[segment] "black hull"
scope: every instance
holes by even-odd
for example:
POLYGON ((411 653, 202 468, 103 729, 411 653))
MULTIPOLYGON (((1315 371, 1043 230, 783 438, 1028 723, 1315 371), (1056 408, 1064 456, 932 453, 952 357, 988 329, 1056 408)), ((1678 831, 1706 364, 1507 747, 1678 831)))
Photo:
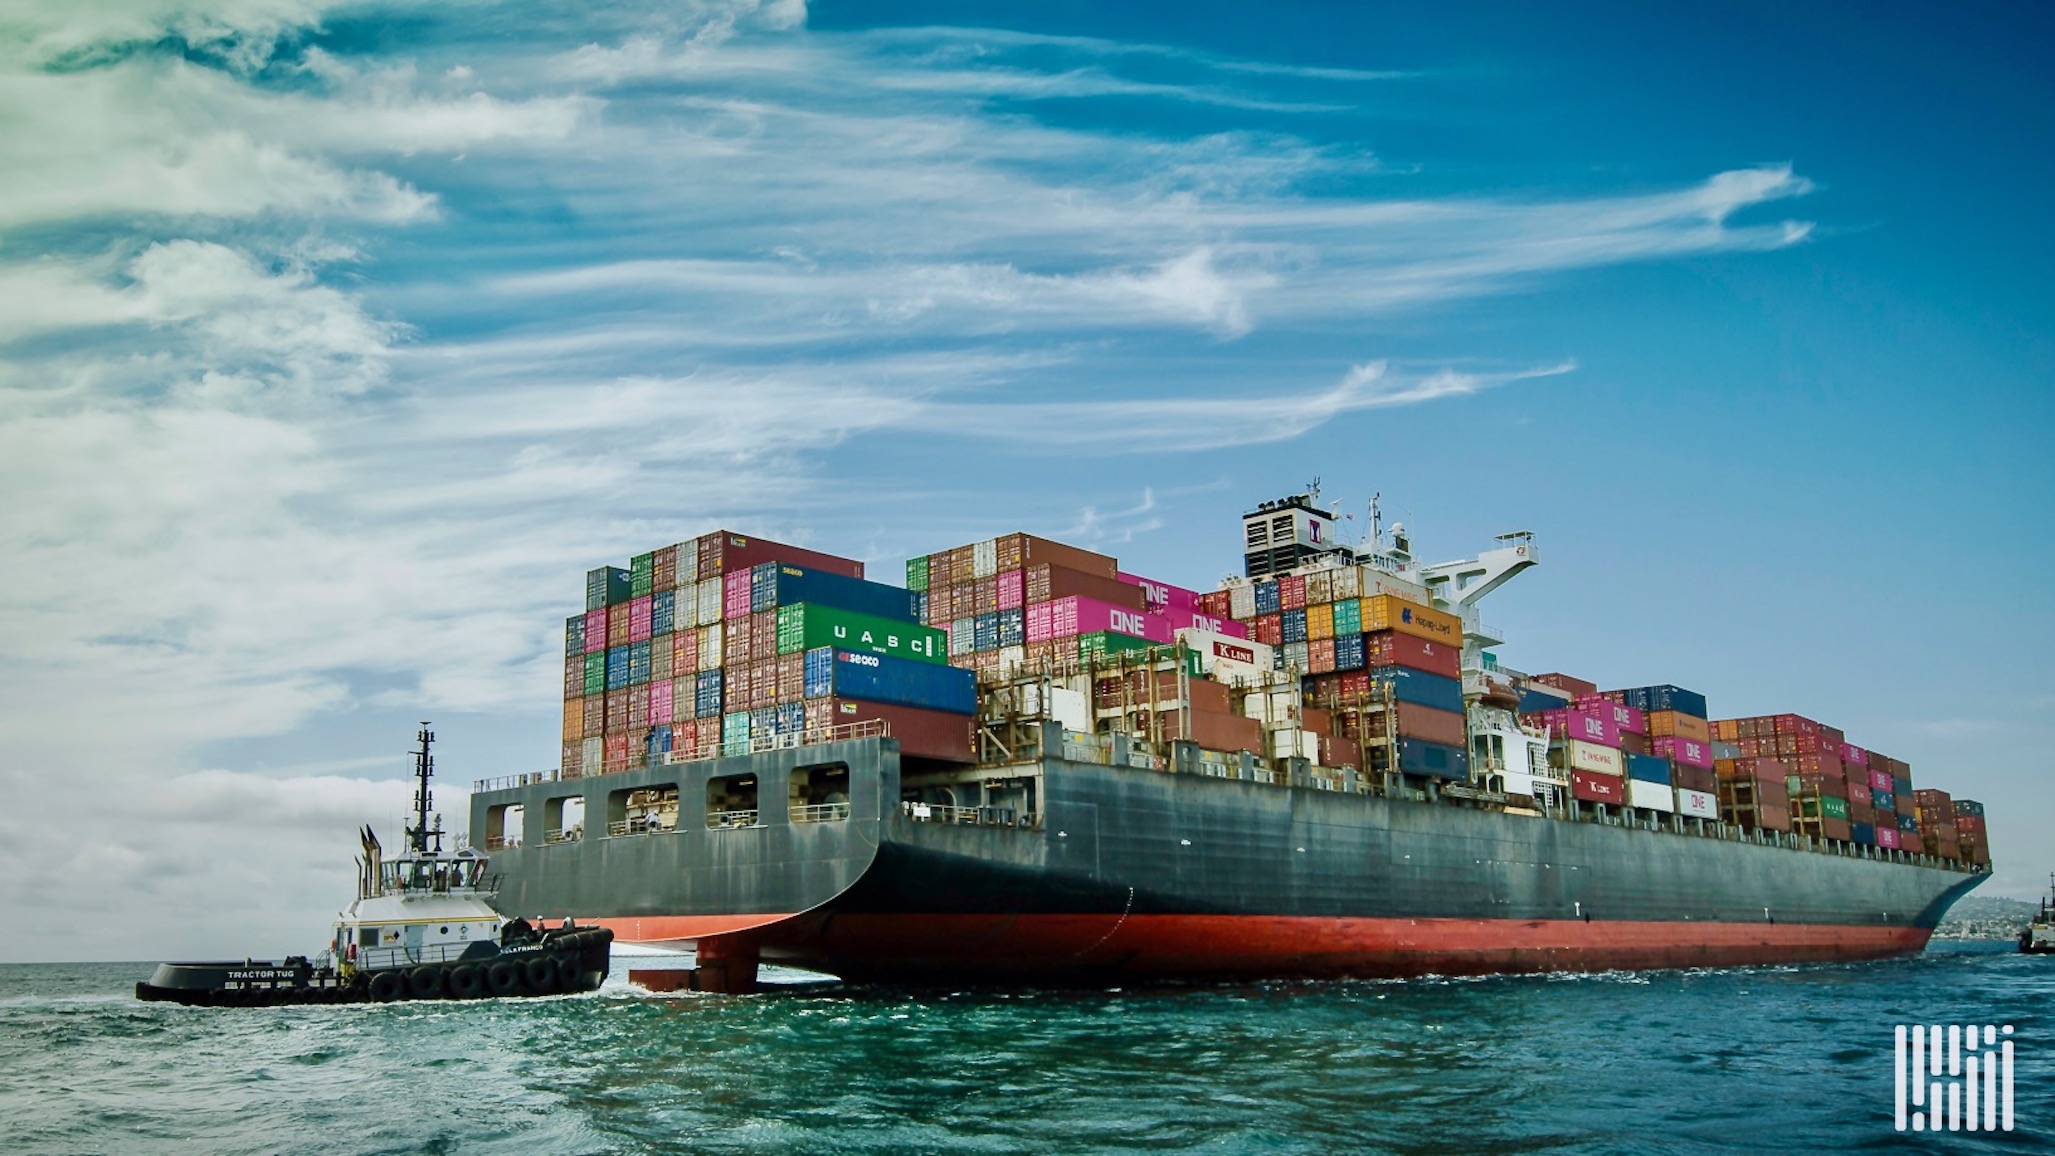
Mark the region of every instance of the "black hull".
POLYGON ((682 799, 704 799, 708 776, 754 773, 763 784, 782 784, 792 768, 834 761, 850 767, 850 817, 838 822, 794 822, 767 809, 762 826, 733 831, 683 824, 677 832, 494 851, 504 895, 517 910, 599 919, 633 941, 670 942, 746 936, 765 958, 852 978, 929 982, 1064 982, 1122 976, 1267 978, 1694 966, 1883 958, 1920 951, 1948 906, 1987 877, 1932 860, 1850 848, 1825 852, 1742 837, 1530 816, 1443 804, 1053 759, 1033 764, 1041 785, 1039 823, 937 822, 901 805, 899 753, 886 738, 474 794, 474 830, 492 806, 522 801, 533 823, 548 799, 583 794, 589 814, 603 814, 611 796, 648 784, 676 784, 682 799))
POLYGON ((613 932, 605 928, 586 928, 543 944, 513 947, 482 959, 468 959, 357 973, 346 979, 331 969, 314 967, 301 960, 284 963, 258 962, 160 963, 150 980, 136 984, 137 999, 202 1007, 260 1007, 496 998, 530 998, 595 991, 609 974, 613 932))

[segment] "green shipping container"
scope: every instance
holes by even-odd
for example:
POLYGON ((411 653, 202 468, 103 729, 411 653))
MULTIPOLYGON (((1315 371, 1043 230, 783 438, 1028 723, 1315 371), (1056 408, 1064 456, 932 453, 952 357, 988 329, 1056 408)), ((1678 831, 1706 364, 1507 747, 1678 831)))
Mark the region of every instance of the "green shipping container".
POLYGON ((635 555, 631 560, 630 573, 631 596, 637 598, 649 596, 653 593, 654 573, 654 553, 635 555))
POLYGON ((867 615, 817 604, 799 603, 777 609, 777 654, 784 655, 824 647, 946 664, 948 654, 947 635, 940 629, 867 615))
POLYGON ((1822 810, 1825 816, 1844 820, 1849 818, 1848 805, 1846 800, 1824 795, 1821 799, 1822 810))
POLYGON ((606 652, 600 651, 584 655, 583 678, 583 690, 586 695, 604 694, 606 690, 606 652))
POLYGON ((908 560, 906 564, 906 589, 916 592, 925 591, 929 588, 929 560, 925 555, 908 560))
POLYGON ((1362 634, 1361 623, 1360 600, 1352 598, 1339 601, 1334 604, 1334 633, 1336 637, 1344 637, 1362 634))
POLYGON ((723 755, 748 754, 751 737, 751 715, 749 711, 730 712, 722 716, 721 742, 723 755))
POLYGON ((1078 651, 1080 659, 1098 659, 1113 654, 1146 650, 1161 645, 1145 639, 1109 631, 1083 635, 1078 638, 1078 651))

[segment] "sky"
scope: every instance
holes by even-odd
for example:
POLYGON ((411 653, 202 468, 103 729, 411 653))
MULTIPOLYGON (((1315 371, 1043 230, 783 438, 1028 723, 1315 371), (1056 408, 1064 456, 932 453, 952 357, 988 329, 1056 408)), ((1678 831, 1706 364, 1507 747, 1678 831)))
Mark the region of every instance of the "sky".
POLYGON ((906 557, 1020 529, 1117 554, 1127 569, 1203 589, 1238 567, 1239 514, 1320 477, 1325 498, 1361 519, 1373 493, 1434 560, 1471 556, 1502 531, 1532 530, 1543 561, 1485 603, 1508 667, 1703 691, 1720 717, 1796 710, 1912 764, 1916 781, 1986 802, 1999 869, 1986 894, 2034 895, 2055 866, 2050 584, 2051 158, 2050 13, 2037 5, 1716 3, 1657 13, 1638 5, 697 2, 356 4, 318 0, 112 0, 87 6, 0 0, 0 864, 7 959, 135 959, 311 950, 350 891, 356 823, 397 835, 415 726, 436 723, 439 807, 461 828, 471 780, 555 765, 563 617, 581 609, 584 570, 721 527, 855 556, 892 581, 906 557))

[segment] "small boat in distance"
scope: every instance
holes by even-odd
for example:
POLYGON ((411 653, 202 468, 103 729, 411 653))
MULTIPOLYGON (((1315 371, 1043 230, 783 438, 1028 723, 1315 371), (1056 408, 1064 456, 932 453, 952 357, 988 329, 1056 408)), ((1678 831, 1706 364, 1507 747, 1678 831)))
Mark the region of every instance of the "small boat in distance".
POLYGON ((598 926, 538 928, 524 918, 505 918, 494 904, 498 882, 487 857, 466 846, 445 855, 439 816, 430 824, 433 733, 424 725, 418 736, 416 824, 407 830, 408 850, 388 860, 373 830, 361 828, 357 897, 335 922, 331 945, 316 957, 292 956, 283 960, 163 963, 135 989, 138 999, 201 1006, 239 1007, 555 995, 595 990, 608 974, 613 931, 598 926))

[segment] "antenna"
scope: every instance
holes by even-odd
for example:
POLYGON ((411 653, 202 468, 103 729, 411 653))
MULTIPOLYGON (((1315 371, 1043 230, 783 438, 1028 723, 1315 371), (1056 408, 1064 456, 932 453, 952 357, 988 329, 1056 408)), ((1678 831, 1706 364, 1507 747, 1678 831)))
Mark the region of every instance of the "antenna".
POLYGON ((1318 507, 1322 478, 1316 474, 1312 479, 1308 487, 1309 504, 1318 507))
POLYGON ((1375 492, 1369 502, 1370 528, 1370 543, 1373 551, 1381 549, 1381 510, 1380 505, 1381 491, 1375 492))
MULTIPOLYGON (((433 802, 429 781, 433 774, 433 760, 430 752, 435 736, 428 728, 430 724, 424 720, 416 737, 421 746, 414 752, 416 773, 419 785, 415 797, 416 824, 407 832, 413 850, 418 854, 428 855, 430 830, 429 815, 433 802)), ((433 831, 436 841, 435 854, 441 854, 441 828, 438 822, 433 831)))

